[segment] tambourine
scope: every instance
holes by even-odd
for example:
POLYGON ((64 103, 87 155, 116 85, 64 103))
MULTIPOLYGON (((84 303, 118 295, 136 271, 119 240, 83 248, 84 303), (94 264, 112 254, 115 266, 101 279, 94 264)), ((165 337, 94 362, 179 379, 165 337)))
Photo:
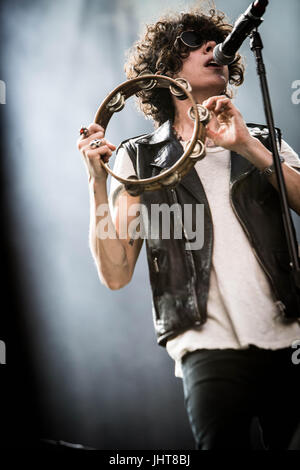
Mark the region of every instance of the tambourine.
POLYGON ((174 188, 184 175, 188 173, 197 161, 205 157, 205 147, 204 143, 206 135, 205 125, 210 121, 210 112, 203 106, 196 103, 191 93, 192 89, 187 80, 180 78, 173 79, 163 75, 154 75, 149 72, 145 71, 137 77, 121 84, 112 91, 104 100, 98 109, 94 118, 94 122, 100 125, 106 130, 108 124, 113 114, 120 111, 124 108, 126 100, 133 95, 141 91, 149 90, 153 88, 169 88, 170 92, 178 99, 182 100, 188 99, 192 102, 188 112, 189 117, 194 121, 193 133, 191 139, 186 143, 183 154, 171 167, 162 170, 161 174, 145 179, 140 179, 136 176, 125 179, 113 173, 108 164, 100 159, 102 165, 108 173, 124 185, 127 192, 133 196, 137 196, 143 192, 165 188, 174 188))

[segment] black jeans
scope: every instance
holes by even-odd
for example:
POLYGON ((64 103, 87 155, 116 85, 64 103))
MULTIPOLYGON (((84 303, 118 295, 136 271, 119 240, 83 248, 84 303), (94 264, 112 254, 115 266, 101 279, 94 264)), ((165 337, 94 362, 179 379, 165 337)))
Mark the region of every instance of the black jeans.
POLYGON ((267 450, 292 449, 300 450, 299 438, 296 429, 300 422, 300 364, 294 364, 291 355, 297 351, 291 347, 275 350, 262 349, 251 345, 249 349, 238 350, 232 349, 200 349, 186 354, 182 359, 183 382, 185 405, 195 441, 195 448, 199 450, 220 449, 253 449, 253 440, 251 440, 251 426, 255 417, 258 422, 262 440, 262 447, 267 450))

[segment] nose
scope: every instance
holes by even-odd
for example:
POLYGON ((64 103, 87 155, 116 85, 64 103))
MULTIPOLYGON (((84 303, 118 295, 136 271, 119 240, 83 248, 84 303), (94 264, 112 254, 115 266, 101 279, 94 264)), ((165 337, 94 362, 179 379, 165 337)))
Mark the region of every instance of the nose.
POLYGON ((212 41, 207 41, 203 46, 203 51, 205 54, 211 52, 213 50, 217 43, 215 41, 211 40, 212 41))

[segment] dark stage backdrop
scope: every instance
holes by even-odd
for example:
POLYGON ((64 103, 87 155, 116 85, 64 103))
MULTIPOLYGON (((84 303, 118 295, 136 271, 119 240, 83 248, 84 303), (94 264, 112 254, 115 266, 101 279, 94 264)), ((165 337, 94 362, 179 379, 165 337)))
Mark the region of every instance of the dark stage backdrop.
MULTIPOLYGON (((8 417, 0 424, 5 441, 10 445, 34 445, 38 438, 69 441, 100 449, 194 449, 194 443, 185 412, 181 379, 174 377, 174 364, 163 348, 157 346, 152 321, 150 286, 144 246, 140 255, 131 284, 118 291, 110 291, 100 283, 88 246, 89 204, 86 171, 76 145, 79 127, 91 123, 98 107, 106 94, 125 79, 123 65, 126 51, 142 30, 145 23, 153 21, 168 8, 187 9, 192 1, 164 1, 164 11, 160 0, 11 0, 1 3, 1 76, 1 160, 2 224, 1 238, 2 268, 4 276, 1 316, 1 348, 6 350, 6 364, 1 364, 1 407, 8 417)), ((300 4, 298 0, 289 0, 284 10, 280 0, 272 0, 260 29, 265 45, 264 51, 276 125, 282 129, 284 139, 300 153, 299 121, 300 97, 296 90, 300 86, 299 33, 300 4)), ((246 41, 242 48, 247 64, 245 83, 238 92, 236 103, 247 122, 265 122, 253 56, 246 41)), ((150 131, 153 126, 131 105, 113 118, 109 131, 109 139, 117 144, 127 137, 150 131)), ((249 5, 249 0, 217 0, 215 5, 233 20, 249 5)), ((295 223, 300 234, 299 218, 294 214, 295 223)))

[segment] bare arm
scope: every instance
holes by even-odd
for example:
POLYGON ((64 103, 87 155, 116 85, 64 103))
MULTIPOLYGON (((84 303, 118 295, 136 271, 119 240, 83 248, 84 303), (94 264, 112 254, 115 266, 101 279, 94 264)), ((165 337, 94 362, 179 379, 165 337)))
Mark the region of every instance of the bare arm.
POLYGON ((91 180, 89 184, 90 190, 90 231, 89 238, 91 251, 95 260, 101 282, 111 289, 118 289, 129 283, 132 277, 137 259, 143 243, 143 239, 139 238, 130 243, 131 237, 126 229, 126 238, 120 238, 120 226, 123 221, 125 229, 129 227, 131 222, 136 217, 128 214, 131 204, 139 204, 139 197, 130 196, 125 190, 117 199, 113 217, 110 211, 108 204, 108 198, 106 184, 96 180, 91 180), (111 235, 107 238, 103 238, 103 229, 111 235), (99 207, 104 203, 103 210, 99 207), (122 210, 127 205, 127 211, 122 210))
POLYGON ((90 221, 89 242, 91 251, 96 264, 99 277, 102 283, 111 289, 119 289, 130 282, 139 253, 144 239, 140 238, 129 244, 131 237, 126 230, 124 238, 119 237, 120 220, 125 221, 128 227, 136 215, 128 216, 128 212, 131 205, 139 202, 139 197, 132 197, 125 191, 118 197, 113 221, 108 202, 107 187, 107 173, 100 163, 100 158, 107 162, 116 146, 104 139, 104 129, 100 126, 96 124, 91 124, 88 129, 88 136, 79 139, 77 145, 84 158, 88 175, 89 183, 90 205, 90 221), (90 144, 93 139, 101 139, 101 146, 92 150, 90 144), (127 212, 120 208, 120 201, 124 201, 125 197, 127 204, 127 212))

